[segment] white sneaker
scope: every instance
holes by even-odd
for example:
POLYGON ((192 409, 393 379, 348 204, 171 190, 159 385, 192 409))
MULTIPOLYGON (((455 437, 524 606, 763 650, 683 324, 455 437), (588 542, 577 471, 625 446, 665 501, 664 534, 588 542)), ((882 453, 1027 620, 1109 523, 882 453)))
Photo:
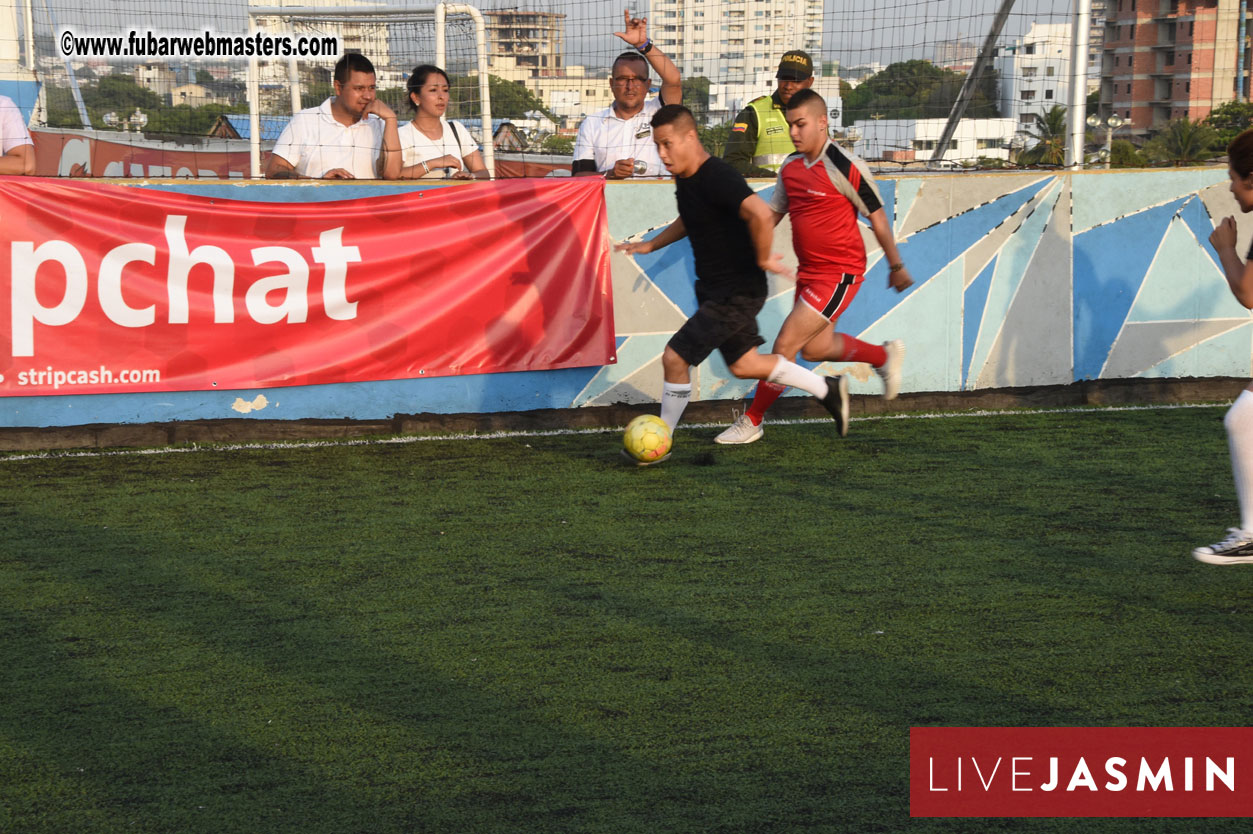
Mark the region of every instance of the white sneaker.
POLYGON ((734 423, 716 437, 715 442, 721 444, 748 444, 758 440, 765 434, 762 425, 754 425, 746 413, 736 419, 734 423))
POLYGON ((892 400, 898 395, 901 379, 901 367, 905 354, 905 346, 902 340, 893 340, 883 343, 887 358, 883 366, 875 369, 876 373, 882 378, 884 386, 883 396, 885 400, 892 400))
POLYGON ((1253 564, 1253 535, 1237 528, 1230 528, 1226 539, 1216 544, 1196 548, 1192 552, 1193 557, 1204 563, 1217 565, 1240 564, 1244 563, 1253 564))

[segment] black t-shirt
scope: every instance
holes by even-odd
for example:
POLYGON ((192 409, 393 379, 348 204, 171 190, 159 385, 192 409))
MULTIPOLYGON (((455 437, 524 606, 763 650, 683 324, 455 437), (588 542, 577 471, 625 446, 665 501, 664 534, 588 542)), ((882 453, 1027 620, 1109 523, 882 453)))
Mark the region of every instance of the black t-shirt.
POLYGON ((741 175, 722 159, 711 155, 691 177, 676 177, 676 195, 679 213, 693 249, 698 293, 704 297, 727 298, 734 296, 766 296, 767 290, 765 274, 757 265, 757 256, 747 225, 739 214, 741 203, 754 193, 741 175))

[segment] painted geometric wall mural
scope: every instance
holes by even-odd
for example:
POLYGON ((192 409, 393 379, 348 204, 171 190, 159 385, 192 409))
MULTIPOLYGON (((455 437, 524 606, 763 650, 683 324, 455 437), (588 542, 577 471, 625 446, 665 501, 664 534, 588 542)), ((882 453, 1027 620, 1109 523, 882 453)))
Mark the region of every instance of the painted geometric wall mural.
MULTIPOLYGON (((901 338, 907 343, 903 392, 949 392, 1068 383, 1091 378, 1253 376, 1253 318, 1231 296, 1207 237, 1220 217, 1237 214, 1224 169, 1213 167, 1167 171, 926 175, 880 178, 880 191, 915 285, 902 295, 886 289, 886 265, 868 228, 862 227, 870 256, 867 280, 841 322, 841 329, 870 342, 901 338)), ((0 426, 45 426, 215 419, 386 419, 398 414, 499 412, 623 403, 655 403, 661 394, 661 350, 695 306, 691 248, 682 242, 640 258, 612 255, 617 362, 603 367, 258 390, 13 398, 0 404, 0 426), (242 402, 267 404, 241 410, 242 402)), ((614 241, 654 234, 677 216, 671 182, 609 183, 605 189, 609 234, 614 241)), ((717 353, 694 373, 695 396, 705 400, 746 397, 753 384, 732 378, 717 353)), ((793 304, 793 283, 771 275, 769 300, 759 318, 762 334, 770 343, 793 304)), ((234 199, 274 200, 272 185, 211 185, 154 186, 234 199)), ((293 186, 288 199, 348 199, 390 192, 386 186, 359 185, 333 189, 293 186)), ((823 371, 846 371, 854 394, 880 394, 880 382, 866 365, 836 365, 823 371)), ((790 257, 791 224, 785 219, 776 230, 776 248, 790 257)), ((1238 219, 1240 253, 1248 251, 1253 219, 1238 219)), ((757 186, 768 196, 772 183, 757 186)))
MULTIPOLYGON (((840 323, 840 329, 873 343, 901 337, 908 346, 902 391, 955 391, 1070 383, 1077 380, 1146 377, 1250 376, 1253 371, 1253 318, 1230 295, 1208 236, 1219 218, 1238 212, 1221 168, 1187 171, 1000 174, 883 179, 878 183, 902 253, 916 284, 902 295, 886 289, 886 266, 868 227, 862 226, 870 257, 866 282, 840 323)), ((691 248, 684 241, 635 259, 615 253, 613 261, 619 364, 601 369, 575 399, 575 405, 657 401, 661 388, 660 355, 669 336, 695 308, 691 248)), ((650 191, 648 225, 626 229, 613 187, 606 192, 617 241, 631 235, 650 238, 675 217, 670 187, 636 186, 650 191)), ((733 379, 717 354, 694 373, 695 395, 705 400, 746 396, 754 383, 733 379)), ((793 283, 771 275, 771 296, 758 320, 768 343, 792 306, 793 283)), ((867 366, 830 363, 819 372, 849 372, 853 393, 879 394, 879 383, 867 366)), ((786 220, 776 230, 776 248, 791 257, 790 226, 786 220)), ((1241 221, 1240 252, 1247 247, 1253 221, 1241 221)), ((773 185, 759 190, 767 199, 773 185)))

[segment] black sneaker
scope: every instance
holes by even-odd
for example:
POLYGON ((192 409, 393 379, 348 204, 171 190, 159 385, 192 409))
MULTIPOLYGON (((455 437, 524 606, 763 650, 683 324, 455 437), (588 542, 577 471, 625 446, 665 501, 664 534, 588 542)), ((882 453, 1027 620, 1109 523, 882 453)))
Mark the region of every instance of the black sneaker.
POLYGON ((1246 563, 1253 564, 1253 536, 1246 532, 1235 528, 1230 528, 1226 539, 1216 544, 1195 548, 1191 554, 1198 560, 1205 563, 1218 565, 1239 564, 1246 563))
POLYGON ((848 435, 850 407, 849 403, 848 382, 845 375, 825 377, 828 383, 828 392, 826 396, 818 401, 827 409, 835 421, 838 434, 843 437, 848 435))

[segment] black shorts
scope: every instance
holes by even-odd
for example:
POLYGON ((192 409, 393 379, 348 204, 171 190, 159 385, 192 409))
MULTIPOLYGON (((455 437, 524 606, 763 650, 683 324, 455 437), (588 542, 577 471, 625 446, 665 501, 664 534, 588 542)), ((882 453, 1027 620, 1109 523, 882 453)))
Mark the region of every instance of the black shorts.
POLYGON ((758 332, 756 317, 764 305, 766 298, 755 296, 737 296, 725 299, 703 299, 698 309, 672 337, 667 345, 692 366, 700 365, 716 348, 729 366, 742 356, 766 342, 758 332))

